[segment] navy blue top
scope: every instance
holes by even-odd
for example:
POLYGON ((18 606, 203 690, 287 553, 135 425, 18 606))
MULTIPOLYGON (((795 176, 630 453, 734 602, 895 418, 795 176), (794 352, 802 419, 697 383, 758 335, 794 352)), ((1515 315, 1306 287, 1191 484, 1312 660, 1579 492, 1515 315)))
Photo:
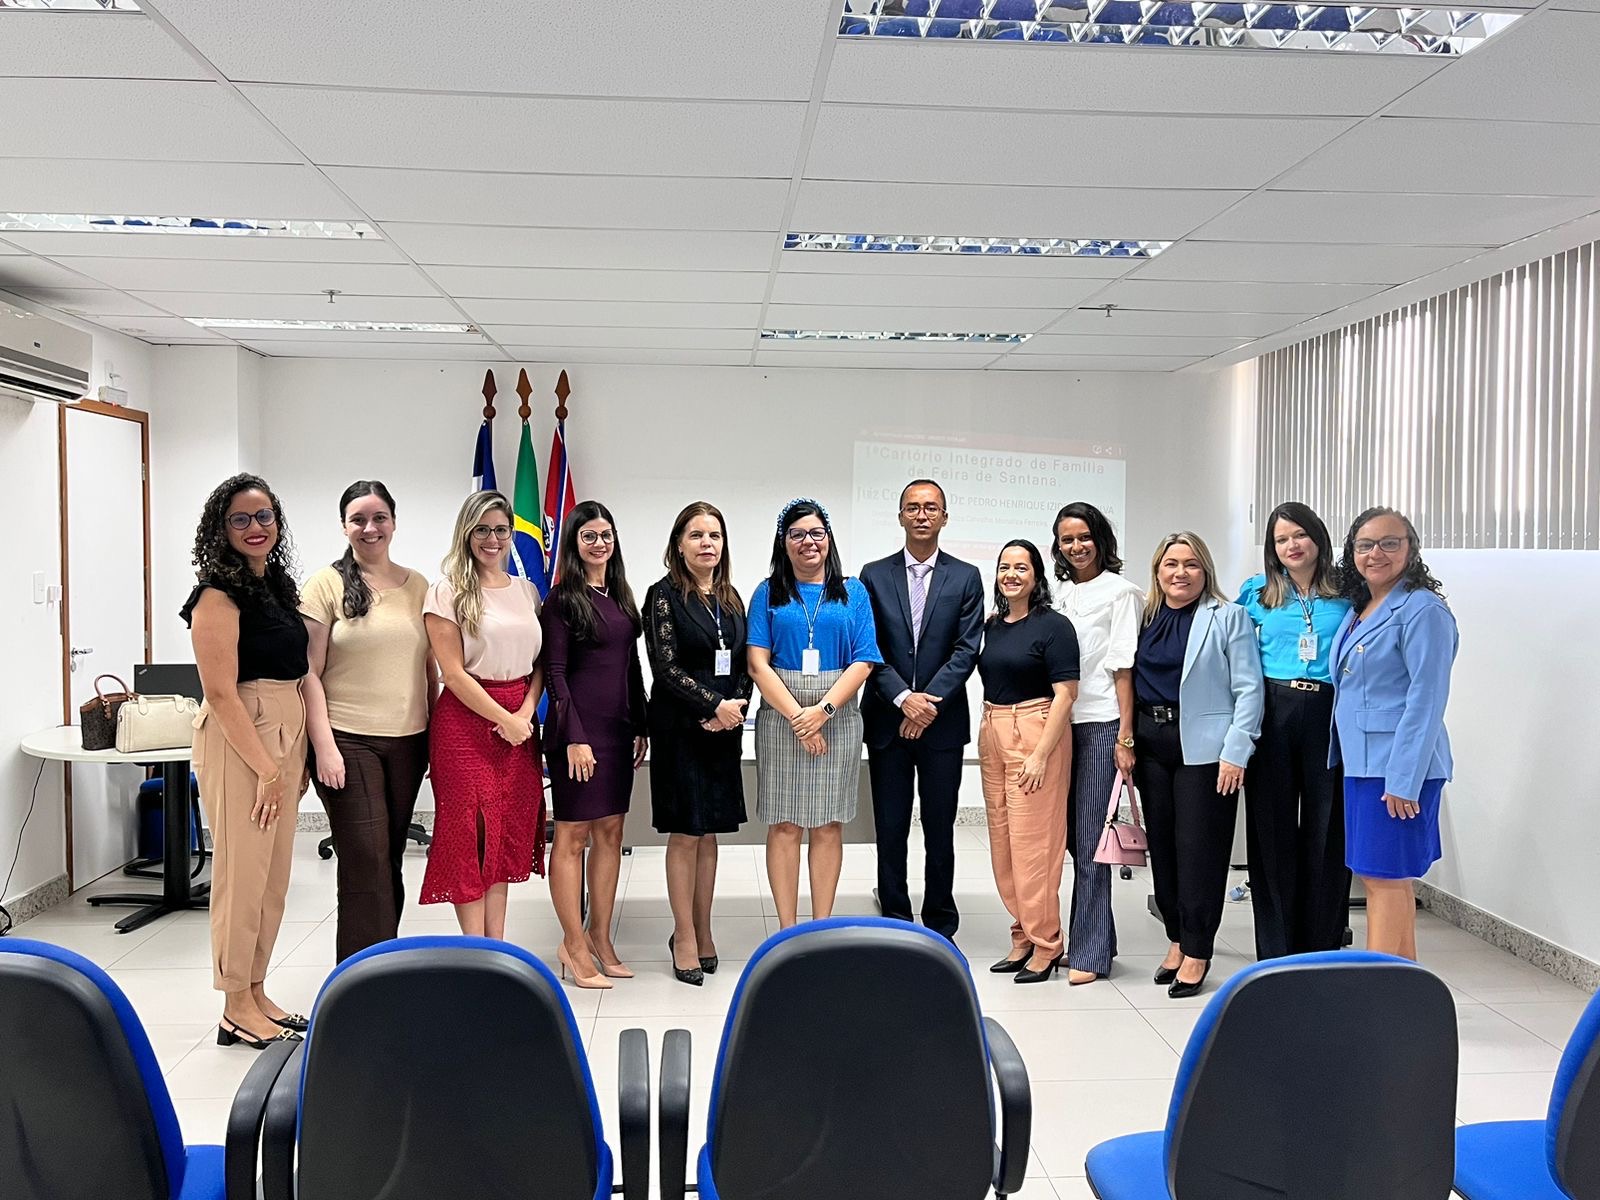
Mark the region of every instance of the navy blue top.
POLYGON ((853 577, 845 580, 848 602, 826 601, 822 583, 797 583, 798 598, 779 608, 770 608, 767 580, 757 585, 749 604, 747 646, 769 648, 773 668, 794 671, 803 670, 802 653, 809 643, 819 651, 821 671, 837 671, 859 662, 878 664, 884 661, 878 648, 870 598, 862 582, 853 577))
POLYGON ((1177 706, 1188 640, 1199 599, 1180 609, 1163 603, 1140 633, 1133 672, 1136 702, 1152 706, 1177 706))
POLYGON ((1265 678, 1281 680, 1305 679, 1332 682, 1331 659, 1337 634, 1351 603, 1348 599, 1320 596, 1301 598, 1292 581, 1285 581, 1290 593, 1278 608, 1268 608, 1261 601, 1260 594, 1265 584, 1265 575, 1259 573, 1244 581, 1236 602, 1246 610, 1256 627, 1265 678), (1309 631, 1317 637, 1317 655, 1309 661, 1302 661, 1299 654, 1299 638, 1309 631))

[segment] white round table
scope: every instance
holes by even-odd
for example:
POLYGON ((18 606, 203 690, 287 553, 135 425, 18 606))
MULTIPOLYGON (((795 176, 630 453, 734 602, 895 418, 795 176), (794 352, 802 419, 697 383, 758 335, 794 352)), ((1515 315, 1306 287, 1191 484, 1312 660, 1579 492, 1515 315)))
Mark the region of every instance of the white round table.
POLYGON ((163 783, 164 838, 161 892, 98 895, 88 898, 91 905, 137 905, 139 909, 116 923, 117 932, 128 932, 168 913, 209 907, 209 883, 191 887, 190 871, 191 835, 190 820, 190 746, 123 754, 115 750, 84 750, 79 726, 56 726, 23 737, 19 747, 26 755, 48 761, 133 765, 160 765, 163 783))

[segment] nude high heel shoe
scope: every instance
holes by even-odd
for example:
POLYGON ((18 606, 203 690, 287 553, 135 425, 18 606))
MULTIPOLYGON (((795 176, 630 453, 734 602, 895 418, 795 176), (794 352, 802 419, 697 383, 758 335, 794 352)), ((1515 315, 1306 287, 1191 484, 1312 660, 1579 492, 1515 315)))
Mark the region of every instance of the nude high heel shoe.
POLYGON ((558 947, 557 957, 561 970, 561 976, 564 980, 570 974, 575 985, 581 988, 603 990, 610 990, 613 986, 609 980, 598 974, 582 975, 568 956, 564 945, 558 947))

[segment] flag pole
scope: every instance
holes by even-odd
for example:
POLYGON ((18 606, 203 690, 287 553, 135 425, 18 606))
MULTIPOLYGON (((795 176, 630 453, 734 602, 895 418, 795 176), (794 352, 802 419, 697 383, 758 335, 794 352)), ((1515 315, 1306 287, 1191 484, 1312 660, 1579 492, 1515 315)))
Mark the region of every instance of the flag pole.
POLYGON ((483 414, 484 419, 493 422, 496 412, 494 401, 497 394, 497 386, 492 370, 486 370, 482 391, 485 403, 483 414))
POLYGON ((567 401, 571 391, 566 372, 563 368, 559 375, 555 390, 558 401, 554 414, 558 422, 564 422, 568 414, 567 401))

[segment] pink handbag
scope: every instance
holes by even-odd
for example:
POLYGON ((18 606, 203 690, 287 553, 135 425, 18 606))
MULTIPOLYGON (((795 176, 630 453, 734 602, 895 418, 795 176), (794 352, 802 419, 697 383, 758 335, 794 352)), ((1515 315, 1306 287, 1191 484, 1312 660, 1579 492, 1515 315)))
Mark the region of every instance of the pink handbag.
POLYGON ((1147 865, 1148 844, 1145 831, 1142 826, 1136 791, 1120 770, 1112 785, 1105 827, 1094 857, 1097 863, 1126 867, 1143 867, 1147 865), (1120 800, 1124 787, 1128 792, 1132 822, 1124 822, 1119 819, 1120 800))

